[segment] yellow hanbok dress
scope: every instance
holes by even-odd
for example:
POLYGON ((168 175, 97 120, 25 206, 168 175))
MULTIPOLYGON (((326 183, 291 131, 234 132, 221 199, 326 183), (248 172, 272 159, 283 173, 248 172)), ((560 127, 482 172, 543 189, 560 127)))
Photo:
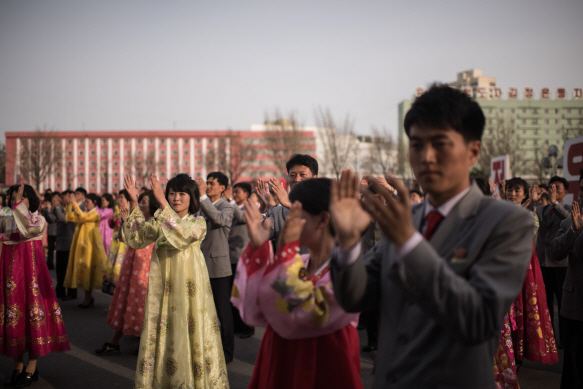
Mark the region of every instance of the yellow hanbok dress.
POLYGON ((66 221, 77 223, 71 247, 67 270, 64 282, 64 286, 68 288, 76 288, 80 287, 84 290, 89 291, 95 289, 101 289, 107 258, 99 229, 100 217, 95 208, 88 212, 81 211, 77 204, 73 203, 66 206, 66 221))
POLYGON ((228 388, 229 384, 220 335, 220 330, 207 269, 200 245, 206 234, 206 223, 203 218, 189 215, 182 219, 167 205, 163 210, 159 209, 151 221, 146 222, 139 208, 135 207, 124 226, 124 233, 129 247, 140 250, 155 242, 150 270, 145 312, 134 388, 228 388))

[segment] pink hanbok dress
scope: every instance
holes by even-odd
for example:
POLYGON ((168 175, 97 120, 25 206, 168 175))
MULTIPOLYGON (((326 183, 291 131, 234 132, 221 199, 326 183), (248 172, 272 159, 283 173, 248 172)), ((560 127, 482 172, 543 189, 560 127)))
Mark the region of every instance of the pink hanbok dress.
POLYGON ((299 255, 299 241, 283 245, 274 257, 268 241, 253 253, 249 244, 238 262, 232 293, 231 301, 239 310, 243 321, 250 326, 266 326, 250 383, 249 388, 309 389, 314 388, 362 388, 360 372, 359 338, 356 330, 359 314, 346 313, 335 300, 328 263, 313 276, 305 271, 309 255, 299 255))
MULTIPOLYGON (((152 253, 155 243, 153 243, 142 249, 136 249, 128 247, 125 253, 120 270, 119 276, 110 306, 106 321, 114 331, 121 331, 125 335, 141 336, 145 307, 149 275, 152 253)), ((121 236, 119 241, 122 245, 123 230, 118 232, 121 236)))
POLYGON ((44 356, 51 352, 70 350, 69 343, 63 322, 63 318, 46 264, 42 244, 42 236, 46 228, 46 220, 36 212, 31 213, 21 201, 12 210, 12 215, 0 219, 0 231, 3 235, 3 248, 0 257, 0 355, 18 357, 28 352, 36 356, 44 356))
POLYGON ((107 256, 109 252, 113 235, 113 229, 110 225, 109 221, 112 217, 114 213, 114 210, 110 208, 103 208, 105 209, 98 208, 97 210, 100 216, 100 221, 99 228, 103 243, 104 248, 107 256))

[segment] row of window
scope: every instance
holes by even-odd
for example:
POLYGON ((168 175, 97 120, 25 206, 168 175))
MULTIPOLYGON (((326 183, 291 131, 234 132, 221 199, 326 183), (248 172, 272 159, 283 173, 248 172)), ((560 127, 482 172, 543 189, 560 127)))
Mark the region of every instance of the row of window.
MULTIPOLYGON (((553 109, 545 108, 544 110, 541 108, 522 108, 517 110, 524 114, 530 113, 533 114, 539 114, 539 110, 545 114, 553 113, 559 114, 560 109, 558 108, 553 109)), ((577 113, 583 116, 583 108, 563 108, 566 114, 577 113)), ((488 114, 493 114, 496 108, 485 108, 488 114)), ((517 109, 511 107, 510 112, 512 114, 516 114, 517 109)), ((498 113, 502 113, 506 110, 503 108, 498 108, 498 113)))
MULTIPOLYGON (((77 143, 81 146, 84 145, 84 139, 79 139, 77 143)), ((179 141, 175 138, 172 139, 172 144, 176 145, 179 141)), ((119 144, 119 139, 114 139, 113 142, 114 146, 119 144)), ((160 138, 160 144, 163 145, 165 144, 165 138, 160 138)), ((73 145, 73 140, 68 138, 67 143, 69 145, 73 145)), ((136 141, 138 145, 142 145, 142 139, 137 139, 136 141)), ((201 138, 196 138, 196 144, 201 144, 201 138)), ((91 139, 90 142, 91 145, 95 145, 96 141, 95 139, 91 139)), ((106 146, 107 140, 102 138, 102 145, 106 146)), ((125 139, 125 144, 130 146, 130 139, 125 139)), ((154 142, 154 139, 148 139, 148 142, 151 146, 154 142)), ((184 144, 187 145, 189 144, 189 139, 184 139, 184 144)), ((208 144, 212 144, 214 139, 208 139, 208 144)), ((224 139, 221 139, 221 144, 224 144, 224 139)), ((34 143, 36 146, 37 140, 33 140, 34 143)))

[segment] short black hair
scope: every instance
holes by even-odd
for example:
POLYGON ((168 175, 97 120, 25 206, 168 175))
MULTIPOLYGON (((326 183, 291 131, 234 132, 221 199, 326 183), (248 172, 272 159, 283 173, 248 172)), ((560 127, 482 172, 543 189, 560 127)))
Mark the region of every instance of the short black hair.
POLYGON ((477 176, 475 177, 471 177, 476 183, 484 195, 488 196, 492 195, 489 183, 485 178, 477 176))
POLYGON ((410 190, 410 194, 416 193, 417 194, 421 197, 423 198, 424 196, 421 191, 415 189, 411 189, 413 190, 410 190))
POLYGON ((99 207, 101 205, 100 202, 101 198, 96 194, 94 193, 90 193, 86 195, 85 198, 90 200, 94 203, 96 207, 99 207))
POLYGON ((87 195, 87 191, 83 187, 79 187, 75 189, 74 193, 78 193, 77 192, 81 193, 86 197, 87 195))
POLYGON ((424 93, 416 98, 410 109, 407 113, 404 120, 404 126, 407 136, 410 136, 410 130, 412 126, 417 125, 425 126, 440 129, 452 129, 461 134, 466 142, 477 140, 481 140, 485 124, 485 117, 479 104, 462 91, 451 87, 447 85, 435 83, 424 93))
MULTIPOLYGON (((37 211, 40 205, 40 200, 36 192, 32 186, 25 184, 24 186, 23 193, 22 197, 28 199, 29 205, 29 210, 32 214, 37 211)), ((16 194, 19 189, 20 185, 14 185, 9 188, 7 193, 8 197, 8 207, 12 207, 11 203, 12 201, 12 196, 16 194)))
POLYGON ((506 181, 506 190, 507 190, 512 187, 521 186, 525 195, 525 197, 522 202, 523 203, 529 199, 530 195, 529 186, 527 182, 523 179, 520 177, 514 177, 506 181))
POLYGON ((46 192, 42 195, 43 197, 43 201, 47 201, 50 202, 52 200, 53 194, 48 192, 46 192))
POLYGON ((240 188, 249 195, 250 195, 252 191, 252 187, 250 183, 246 182, 240 182, 233 185, 233 189, 238 188, 240 188))
POLYGON ((152 190, 147 190, 145 191, 139 195, 138 202, 140 202, 143 198, 147 196, 149 199, 149 211, 151 216, 153 216, 160 207, 160 203, 156 199, 152 190))
POLYGON ((126 201, 130 202, 131 200, 131 198, 129 194, 126 189, 123 189, 119 191, 119 195, 122 195, 126 200, 126 201))
POLYGON ((211 178, 212 178, 216 179, 219 184, 220 185, 225 186, 225 191, 229 184, 229 180, 227 176, 223 173, 218 171, 216 172, 212 172, 207 175, 207 181, 211 178))
MULTIPOLYGON (((331 180, 327 178, 315 178, 299 182, 289 194, 289 199, 292 203, 298 200, 302 205, 302 209, 312 215, 318 215, 325 211, 329 212, 331 180)), ((334 231, 332 227, 332 223, 330 223, 330 231, 334 236, 334 231)))
POLYGON ((61 194, 61 192, 57 191, 53 191, 52 194, 52 196, 58 195, 59 197, 61 194))
POLYGON ((61 196, 64 196, 70 194, 71 194, 75 193, 70 190, 67 189, 61 192, 61 196))
POLYGON ((114 209, 115 205, 115 202, 112 195, 108 193, 103 193, 101 197, 106 199, 108 202, 108 208, 114 209))
POLYGON ((540 199, 543 199, 547 201, 548 202, 550 202, 550 198, 548 194, 549 193, 543 192, 540 197, 540 199))
POLYGON ((538 187, 545 190, 548 191, 549 187, 547 184, 542 183, 542 184, 537 185, 540 186, 538 187))
POLYGON ((200 193, 198 185, 195 181, 190 178, 187 174, 181 173, 169 180, 166 186, 166 191, 165 196, 168 201, 169 191, 172 190, 178 192, 183 192, 189 194, 190 198, 189 211, 190 214, 195 214, 200 208, 200 193))
POLYGON ((569 182, 564 178, 559 176, 555 176, 551 178, 549 182, 549 186, 556 182, 559 182, 563 184, 565 190, 568 190, 569 188, 569 182))
POLYGON ((286 169, 289 175, 290 170, 295 166, 299 165, 308 167, 313 175, 318 175, 318 164, 317 160, 309 155, 299 154, 293 154, 286 164, 286 169))

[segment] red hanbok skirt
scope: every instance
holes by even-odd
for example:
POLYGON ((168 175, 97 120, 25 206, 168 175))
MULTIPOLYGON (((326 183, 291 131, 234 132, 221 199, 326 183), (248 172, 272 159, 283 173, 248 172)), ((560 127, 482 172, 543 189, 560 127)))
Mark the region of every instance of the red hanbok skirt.
POLYGON ((357 331, 352 325, 348 325, 341 329, 327 335, 311 338, 290 340, 282 338, 268 324, 264 334, 255 365, 249 389, 270 389, 274 388, 283 389, 309 389, 314 388, 357 389, 363 387, 360 375, 359 339, 357 331))
POLYGON ((512 334, 516 361, 522 361, 525 357, 529 360, 546 364, 553 364, 558 362, 558 356, 554 334, 546 298, 546 292, 537 256, 533 246, 533 251, 523 287, 515 303, 516 321, 516 329, 512 334))
POLYGON ((5 355, 11 357, 18 357, 28 352, 36 356, 44 356, 51 352, 70 350, 61 312, 46 264, 41 240, 36 240, 12 245, 3 245, 0 257, 0 280, 2 284, 0 288, 0 355, 5 355))
POLYGON ((110 306, 106 322, 116 331, 121 331, 126 335, 133 335, 137 337, 141 336, 145 308, 145 304, 151 260, 152 251, 154 247, 154 243, 145 248, 138 250, 128 247, 123 259, 118 280, 110 306))

